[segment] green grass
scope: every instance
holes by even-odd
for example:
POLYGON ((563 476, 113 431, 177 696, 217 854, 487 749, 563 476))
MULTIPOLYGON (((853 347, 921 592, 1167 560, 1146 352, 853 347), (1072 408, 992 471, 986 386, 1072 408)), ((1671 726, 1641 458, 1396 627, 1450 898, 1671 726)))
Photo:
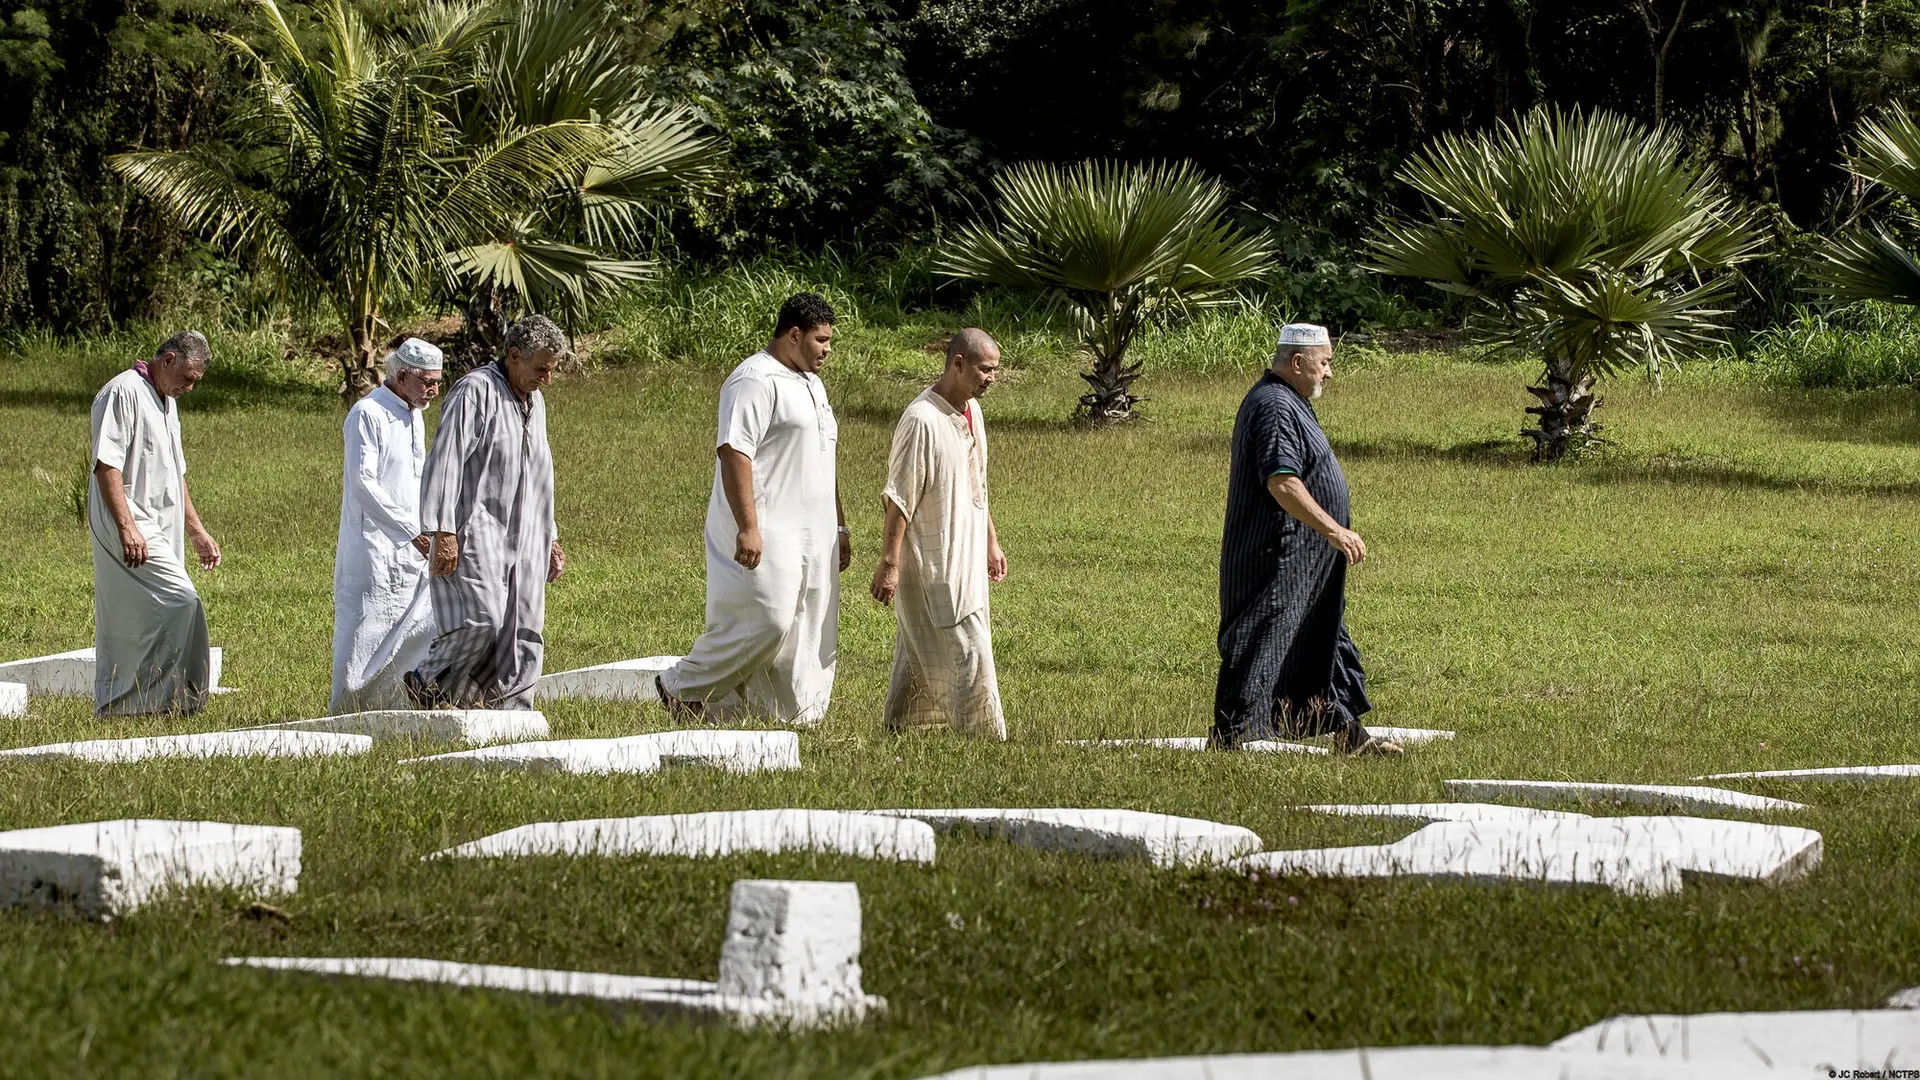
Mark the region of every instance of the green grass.
MULTIPOLYGON (((1350 624, 1370 667, 1380 724, 1456 728, 1461 737, 1388 762, 1079 750, 1060 739, 1203 733, 1211 701, 1218 533, 1229 428, 1247 374, 1149 376, 1151 424, 1090 434, 1062 422, 1081 387, 1068 362, 1030 354, 989 400, 995 511, 1013 573, 993 594, 997 652, 1012 741, 1003 746, 880 731, 892 617, 867 599, 885 444, 895 414, 933 372, 909 324, 828 368, 842 423, 841 474, 858 547, 845 587, 837 700, 824 727, 802 735, 803 772, 746 777, 694 770, 633 779, 495 775, 398 767, 406 746, 339 761, 0 765, 0 828, 140 815, 299 826, 306 868, 287 923, 247 919, 237 897, 190 892, 105 926, 0 912, 0 1073, 12 1075, 483 1075, 915 1077, 974 1062, 1400 1044, 1542 1042, 1614 1013, 1865 1006, 1920 980, 1920 845, 1912 786, 1757 784, 1749 789, 1813 804, 1790 820, 1826 834, 1826 864, 1808 881, 1779 888, 1702 884, 1659 900, 1521 886, 1242 879, 1024 851, 989 841, 944 837, 933 868, 797 855, 716 860, 419 861, 435 849, 531 820, 754 807, 931 805, 1114 806, 1196 815, 1251 826, 1274 847, 1383 841, 1411 827, 1289 813, 1300 802, 1441 799, 1443 779, 1470 776, 1674 781, 1709 771, 1920 760, 1913 643, 1920 634, 1920 397, 1772 391, 1681 375, 1660 392, 1622 381, 1602 413, 1616 442, 1565 467, 1531 467, 1516 439, 1526 371, 1426 357, 1348 356, 1320 412, 1348 469, 1372 558, 1352 576, 1350 624), (892 1010, 865 1028, 800 1036, 665 1024, 520 996, 227 970, 229 954, 393 955, 711 979, 732 880, 752 875, 854 880, 864 897, 866 983, 892 1010)), ((327 695, 340 410, 326 390, 218 372, 183 408, 195 501, 225 547, 226 566, 199 579, 234 693, 189 721, 97 722, 83 701, 36 701, 28 719, 0 724, 4 744, 230 727, 321 713, 327 695)), ((568 577, 549 593, 549 669, 682 650, 699 629, 716 369, 660 362, 562 383, 549 398, 568 577)), ((99 346, 0 358, 0 491, 0 656, 39 655, 90 641, 88 550, 67 489, 85 450, 87 400, 125 356, 99 346)), ((666 727, 657 708, 571 703, 548 710, 559 736, 609 735, 666 727)))

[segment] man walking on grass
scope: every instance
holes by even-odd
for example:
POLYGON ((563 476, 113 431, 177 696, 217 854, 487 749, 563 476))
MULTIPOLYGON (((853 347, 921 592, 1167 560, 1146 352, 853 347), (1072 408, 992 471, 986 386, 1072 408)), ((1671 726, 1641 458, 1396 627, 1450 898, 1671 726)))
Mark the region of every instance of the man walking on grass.
POLYGON ((908 406, 894 432, 883 499, 886 517, 881 558, 870 587, 874 599, 895 606, 898 620, 892 674, 883 716, 889 730, 944 726, 1003 741, 1006 733, 994 662, 988 606, 988 583, 1004 580, 1006 564, 988 506, 986 435, 978 398, 993 385, 1000 365, 1000 348, 983 330, 962 329, 949 340, 943 376, 908 406))
POLYGON ((768 346, 739 364, 721 387, 716 440, 716 470, 705 526, 707 580, 705 627, 685 658, 655 680, 662 701, 676 718, 689 719, 713 710, 806 725, 818 724, 828 708, 835 674, 840 573, 851 563, 851 544, 839 498, 835 466, 838 426, 818 373, 831 350, 835 313, 823 297, 804 291, 784 301, 768 346))
POLYGON ((205 337, 187 330, 165 339, 153 356, 110 380, 94 399, 91 412, 91 472, 88 507, 95 595, 95 703, 98 716, 199 712, 205 707, 210 687, 209 637, 203 605, 186 570, 186 546, 190 542, 201 568, 211 571, 221 563, 220 547, 203 526, 188 492, 176 401, 204 377, 211 355, 205 337))
POLYGON ((442 351, 428 342, 410 337, 385 357, 386 380, 352 407, 345 422, 343 490, 334 581, 333 681, 329 710, 338 713, 408 707, 402 675, 423 660, 437 630, 432 614, 426 557, 431 543, 419 525, 420 482, 426 451, 423 409, 440 392, 442 351))
POLYGON ((1272 365, 1245 397, 1234 423, 1220 578, 1221 623, 1218 642, 1222 661, 1215 694, 1214 745, 1230 748, 1261 738, 1332 734, 1337 752, 1397 756, 1402 747, 1369 734, 1357 718, 1369 709, 1359 655, 1344 626, 1344 586, 1348 566, 1366 559, 1366 543, 1350 527, 1348 484, 1311 406, 1332 377, 1333 351, 1327 329, 1310 323, 1284 326, 1272 365))
POLYGON ((545 403, 540 388, 570 351, 564 332, 547 318, 534 315, 513 324, 504 335, 501 359, 464 375, 448 395, 433 447, 425 461, 420 500, 420 530, 431 536, 430 592, 438 632, 424 661, 404 678, 415 707, 525 708, 543 666, 545 585, 560 578, 566 565, 553 514, 553 463, 547 440, 545 403))

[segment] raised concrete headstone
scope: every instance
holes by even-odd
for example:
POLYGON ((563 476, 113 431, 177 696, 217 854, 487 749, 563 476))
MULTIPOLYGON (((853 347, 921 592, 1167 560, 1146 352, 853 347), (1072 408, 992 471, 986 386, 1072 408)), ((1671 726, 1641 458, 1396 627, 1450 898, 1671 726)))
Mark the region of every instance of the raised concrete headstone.
POLYGON ((296 828, 150 819, 124 819, 0 832, 0 906, 51 907, 91 918, 108 918, 137 908, 168 887, 190 885, 226 886, 264 896, 295 892, 301 867, 301 833, 296 828))
POLYGON ((1920 764, 1858 766, 1779 770, 1714 774, 1693 778, 1700 780, 1758 779, 1827 780, 1856 781, 1897 780, 1920 778, 1920 764))
MULTIPOLYGON (((94 691, 95 650, 89 647, 71 651, 4 663, 0 663, 0 681, 25 683, 31 696, 92 696, 94 691)), ((222 689, 220 683, 223 655, 222 647, 210 647, 209 685, 216 690, 222 689)))
POLYGON ((653 702, 659 701, 655 678, 682 660, 680 656, 657 656, 621 661, 544 675, 535 684, 532 695, 535 701, 569 697, 606 700, 653 702))
POLYGON ((1421 820, 1426 821, 1512 822, 1543 821, 1559 819, 1584 818, 1589 815, 1543 809, 1474 802, 1442 802, 1438 803, 1365 804, 1326 804, 1295 807, 1300 810, 1337 815, 1421 820))
POLYGON ((292 758, 364 754, 372 747, 372 738, 363 735, 271 730, 249 730, 138 738, 94 740, 41 745, 0 751, 0 757, 17 757, 37 760, 67 758, 106 763, 124 763, 161 758, 267 757, 292 758))
POLYGON ((1682 810, 1736 809, 1750 811, 1786 811, 1804 809, 1802 804, 1713 787, 1525 780, 1459 779, 1444 782, 1449 794, 1465 799, 1509 798, 1530 803, 1549 803, 1566 800, 1607 800, 1650 805, 1682 810))
POLYGON ((15 682, 0 682, 0 717, 14 718, 27 715, 29 706, 29 692, 26 684, 15 682))
POLYGON ((1754 880, 1773 884, 1803 876, 1820 864, 1822 836, 1814 830, 1716 819, 1681 817, 1607 817, 1543 820, 1435 822, 1392 844, 1267 852, 1240 859, 1231 865, 1244 871, 1352 877, 1406 876, 1474 880, 1515 879, 1551 884, 1596 885, 1643 896, 1678 892, 1687 874, 1754 880))
POLYGON ((862 991, 860 966, 861 916, 857 887, 849 882, 745 880, 735 882, 717 982, 470 964, 420 959, 358 958, 229 958, 226 964, 318 974, 370 977, 600 1000, 653 1013, 729 1021, 742 1026, 777 1024, 795 1028, 812 1028, 852 1022, 885 1010, 885 1000, 862 991))
POLYGON ((792 731, 694 729, 606 739, 559 740, 509 744, 405 760, 402 764, 432 764, 578 774, 649 773, 678 765, 703 765, 740 773, 800 769, 798 736, 792 731))
POLYGON ((412 740, 458 742, 474 746, 514 739, 542 738, 551 732, 543 713, 530 710, 445 710, 388 710, 360 712, 271 725, 249 730, 317 731, 364 735, 377 741, 412 740))
POLYGON ((961 828, 1038 850, 1080 853, 1099 857, 1142 858, 1163 867, 1225 862, 1260 851, 1264 842, 1251 829, 1207 820, 1122 809, 985 809, 879 809, 871 813, 922 820, 941 833, 961 828))
MULTIPOLYGON (((1066 745, 1100 748, 1135 748, 1204 751, 1209 748, 1209 740, 1204 737, 1173 737, 1161 738, 1090 740, 1069 740, 1066 745)), ((1257 740, 1241 744, 1239 751, 1251 753, 1330 755, 1328 748, 1307 744, 1274 740, 1257 740)))
POLYGON ((425 857, 502 857, 559 855, 620 857, 645 856, 719 857, 746 852, 824 852, 876 859, 932 863, 935 856, 935 836, 931 827, 921 822, 856 812, 792 809, 729 811, 540 823, 503 831, 425 857))

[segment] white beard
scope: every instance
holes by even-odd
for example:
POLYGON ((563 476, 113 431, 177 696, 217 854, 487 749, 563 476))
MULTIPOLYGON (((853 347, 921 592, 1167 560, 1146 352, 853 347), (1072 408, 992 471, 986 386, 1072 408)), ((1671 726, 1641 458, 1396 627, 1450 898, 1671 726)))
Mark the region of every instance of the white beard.
POLYGON ((1324 384, 1317 384, 1309 398, 1315 401, 1321 397, 1324 390, 1324 384))

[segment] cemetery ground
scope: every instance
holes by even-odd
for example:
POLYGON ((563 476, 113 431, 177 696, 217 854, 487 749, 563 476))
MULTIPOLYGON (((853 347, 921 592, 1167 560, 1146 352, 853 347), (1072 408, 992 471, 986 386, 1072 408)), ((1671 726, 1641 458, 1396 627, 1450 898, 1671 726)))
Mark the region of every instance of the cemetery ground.
MULTIPOLYGON (((435 748, 388 744, 346 759, 0 763, 0 829, 139 816, 298 826, 306 838, 299 892, 265 913, 220 892, 188 891, 104 925, 0 912, 0 1070, 10 1075, 445 1075, 537 1070, 564 1075, 914 1078, 970 1063, 1403 1044, 1542 1043, 1614 1014, 1871 1007, 1920 978, 1920 840, 1913 784, 1728 783, 1809 804, 1802 812, 1742 817, 1820 829, 1826 860, 1808 879, 1776 887, 1701 882, 1659 899, 1525 885, 1274 879, 1036 852, 966 835, 942 835, 934 866, 803 855, 695 859, 420 860, 429 852, 527 822, 740 808, 1121 807, 1202 817, 1254 828, 1271 848, 1386 842, 1418 826, 1291 812, 1313 802, 1441 801, 1446 778, 1499 777, 1673 783, 1717 771, 1920 761, 1914 646, 1920 631, 1920 400, 1911 391, 1845 396, 1762 387, 1709 367, 1655 390, 1631 378, 1608 387, 1609 445, 1566 465, 1534 467, 1515 438, 1528 370, 1449 357, 1343 354, 1320 414, 1348 471, 1371 559, 1351 575, 1349 624, 1367 662, 1378 724, 1458 730, 1395 761, 1085 749, 1062 740, 1204 734, 1215 673, 1216 570, 1229 429, 1253 367, 1209 375, 1149 371, 1151 424, 1087 433, 1064 421, 1080 385, 1066 359, 1021 362, 988 398, 993 506, 1012 572, 991 599, 1010 744, 881 730, 894 620, 869 598, 886 442, 899 409, 933 376, 935 363, 913 350, 845 350, 826 370, 841 424, 840 478, 856 546, 843 586, 839 675, 831 716, 801 737, 802 771, 744 775, 697 769, 612 777, 491 773, 397 763, 435 748), (655 1022, 594 1006, 491 992, 226 969, 223 956, 400 956, 710 979, 735 878, 854 880, 863 899, 865 984, 890 1010, 862 1027, 798 1035, 655 1022)), ((232 728, 325 713, 342 413, 325 387, 216 371, 182 409, 193 499, 226 551, 221 570, 197 575, 232 693, 192 719, 97 721, 82 700, 35 700, 26 719, 0 721, 0 746, 232 728)), ((718 370, 653 364, 562 380, 548 394, 567 576, 549 592, 547 670, 684 650, 702 624, 704 521, 718 370)), ((73 508, 94 389, 133 354, 93 349, 0 358, 0 643, 6 660, 91 644, 89 542, 73 508)), ((657 706, 546 702, 556 738, 622 735, 671 727, 657 706)))

